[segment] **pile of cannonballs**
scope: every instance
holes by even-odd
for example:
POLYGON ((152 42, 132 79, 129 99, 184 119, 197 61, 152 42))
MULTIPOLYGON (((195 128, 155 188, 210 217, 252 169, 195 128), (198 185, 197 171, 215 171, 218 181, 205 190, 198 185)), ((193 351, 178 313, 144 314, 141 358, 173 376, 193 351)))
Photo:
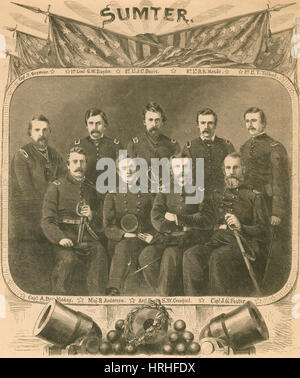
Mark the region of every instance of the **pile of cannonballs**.
POLYGON ((200 344, 194 341, 194 334, 186 329, 186 323, 182 320, 176 320, 173 326, 174 331, 170 331, 168 335, 168 340, 162 347, 162 352, 165 354, 177 354, 175 355, 193 354, 194 355, 200 352, 200 344))
POLYGON ((145 345, 137 347, 133 344, 128 342, 123 335, 124 320, 118 320, 115 324, 115 329, 108 332, 106 336, 106 341, 102 341, 100 348, 100 353, 105 355, 110 354, 127 354, 127 355, 139 353, 152 353, 181 355, 188 354, 195 355, 200 352, 200 344, 194 341, 194 334, 186 329, 186 323, 182 320, 177 320, 173 325, 173 330, 170 330, 166 335, 165 341, 163 343, 151 345, 145 345))

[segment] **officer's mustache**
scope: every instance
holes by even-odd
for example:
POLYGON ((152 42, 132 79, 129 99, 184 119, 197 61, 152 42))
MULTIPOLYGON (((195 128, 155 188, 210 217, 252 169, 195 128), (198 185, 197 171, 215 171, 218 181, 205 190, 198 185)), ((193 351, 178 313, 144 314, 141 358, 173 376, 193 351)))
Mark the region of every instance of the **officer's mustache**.
POLYGON ((155 126, 151 128, 150 127, 149 132, 155 132, 159 131, 159 128, 155 126))
POLYGON ((75 172, 79 172, 83 173, 83 169, 79 168, 78 168, 73 171, 75 172))
POLYGON ((43 142, 47 141, 47 138, 43 137, 39 137, 37 141, 40 142, 40 141, 43 142))
POLYGON ((224 177, 227 179, 235 179, 239 181, 241 180, 241 177, 237 177, 236 175, 231 175, 224 177))
POLYGON ((209 129, 205 129, 201 132, 203 133, 207 133, 211 134, 211 130, 209 129))

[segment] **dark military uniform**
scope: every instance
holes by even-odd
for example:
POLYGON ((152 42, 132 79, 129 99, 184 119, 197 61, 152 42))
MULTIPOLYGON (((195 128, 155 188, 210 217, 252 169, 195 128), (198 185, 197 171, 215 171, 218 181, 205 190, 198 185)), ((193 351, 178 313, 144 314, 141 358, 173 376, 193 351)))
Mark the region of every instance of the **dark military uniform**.
POLYGON ((40 152, 34 143, 29 143, 21 148, 15 155, 12 162, 11 173, 11 195, 12 213, 15 219, 15 233, 18 238, 26 239, 30 239, 39 234, 43 197, 49 183, 62 176, 66 171, 66 166, 61 157, 54 149, 48 146, 45 153, 40 152))
POLYGON ((139 260, 141 266, 151 264, 148 268, 144 270, 144 276, 148 285, 152 287, 154 294, 163 296, 182 295, 182 256, 184 251, 191 246, 205 239, 208 231, 203 223, 199 212, 202 204, 185 204, 186 197, 184 193, 158 193, 155 198, 154 204, 151 213, 152 226, 162 235, 161 242, 164 243, 160 246, 150 246, 144 249, 140 256, 139 260), (165 219, 165 212, 169 212, 177 215, 178 225, 174 222, 169 221, 165 219), (159 261, 153 264, 150 263, 158 259, 159 261))
POLYGON ((270 215, 276 216, 282 219, 289 212, 289 165, 286 151, 283 145, 264 133, 248 140, 240 149, 242 158, 246 168, 245 177, 245 184, 263 193, 266 197, 268 205, 270 211, 270 215))
POLYGON ((290 234, 290 220, 289 215, 291 210, 290 206, 289 165, 287 153, 283 145, 266 134, 267 133, 263 133, 248 140, 241 148, 241 154, 246 168, 245 177, 245 182, 251 187, 262 192, 264 195, 268 206, 269 216, 276 216, 280 218, 281 222, 279 226, 273 227, 272 234, 272 240, 270 248, 270 254, 265 274, 263 287, 265 293, 270 294, 280 290, 288 278, 290 271, 291 257, 290 234), (273 276, 278 277, 274 282, 273 276))
POLYGON ((71 290, 75 279, 74 269, 79 265, 86 265, 88 270, 87 273, 87 286, 89 295, 104 295, 106 286, 108 270, 106 252, 99 240, 99 233, 101 229, 101 216, 102 210, 97 200, 96 192, 91 182, 86 179, 82 182, 76 181, 69 173, 67 176, 50 184, 45 196, 43 205, 42 228, 48 240, 55 245, 54 250, 56 261, 52 276, 52 289, 54 294, 70 294, 77 295, 71 290), (84 245, 88 248, 88 253, 86 256, 79 246, 76 245, 80 220, 80 216, 77 215, 76 208, 81 201, 89 205, 92 211, 93 217, 91 222, 85 220, 85 228, 82 241, 84 245), (71 239, 75 248, 64 247, 59 245, 59 241, 65 238, 71 239))
POLYGON ((250 258, 254 270, 257 276, 258 282, 262 277, 266 260, 266 246, 269 240, 269 228, 266 205, 262 195, 258 192, 251 190, 242 184, 239 188, 233 189, 225 188, 223 194, 219 193, 217 201, 208 200, 204 202, 202 212, 202 223, 214 226, 214 232, 208 243, 196 246, 186 251, 183 261, 184 289, 186 295, 191 296, 210 294, 211 295, 247 295, 254 291, 249 274, 233 233, 226 225, 225 214, 230 213, 236 215, 241 224, 240 236, 245 249, 250 258), (208 278, 209 271, 209 283, 208 278))
POLYGON ((40 226, 43 197, 49 183, 64 174, 66 170, 66 166, 61 157, 54 149, 48 146, 45 152, 40 152, 35 144, 31 142, 17 151, 12 160, 10 176, 10 198, 9 202, 10 208, 9 230, 10 236, 9 261, 11 273, 14 280, 19 287, 26 292, 38 294, 49 293, 50 287, 48 272, 51 271, 53 264, 51 250, 51 246, 45 238, 40 226))
POLYGON ((134 138, 128 143, 127 148, 127 152, 128 156, 132 158, 137 157, 144 158, 150 165, 151 161, 151 158, 162 158, 164 157, 169 158, 174 155, 180 152, 180 147, 178 143, 175 139, 171 139, 161 133, 157 141, 154 140, 149 134, 150 133, 145 132, 139 136, 134 138))
POLYGON ((97 161, 101 158, 110 158, 116 160, 119 156, 119 150, 124 149, 118 139, 113 139, 104 135, 101 139, 94 140, 89 136, 84 138, 75 140, 71 147, 77 146, 83 148, 86 154, 87 160, 87 164, 86 175, 87 179, 96 184, 97 177, 101 174, 101 171, 97 171, 96 168, 97 161))
MULTIPOLYGON (((123 294, 127 290, 125 286, 127 277, 129 273, 135 271, 138 267, 138 256, 143 249, 147 246, 147 243, 137 238, 124 238, 125 231, 122 220, 125 215, 130 214, 135 215, 138 221, 138 228, 135 232, 155 234, 150 219, 150 213, 152 206, 152 194, 145 194, 139 193, 135 194, 129 192, 124 194, 118 193, 111 193, 107 194, 104 203, 104 209, 103 214, 104 220, 105 234, 111 244, 115 245, 114 255, 112 260, 109 277, 109 287, 118 289, 123 294)), ((136 294, 137 287, 134 287, 135 292, 131 294, 136 294)))
POLYGON ((189 142, 187 142, 183 149, 182 154, 183 157, 196 158, 204 158, 204 178, 205 192, 210 193, 223 188, 224 184, 224 177, 222 169, 224 159, 226 156, 234 151, 234 147, 230 141, 225 139, 220 138, 216 136, 213 141, 204 141, 199 137, 189 142))

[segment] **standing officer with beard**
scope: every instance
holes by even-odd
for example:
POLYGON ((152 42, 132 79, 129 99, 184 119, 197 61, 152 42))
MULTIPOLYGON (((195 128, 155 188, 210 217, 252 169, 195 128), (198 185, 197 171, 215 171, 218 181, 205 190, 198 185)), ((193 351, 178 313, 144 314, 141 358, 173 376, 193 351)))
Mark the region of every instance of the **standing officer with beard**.
POLYGON ((10 178, 11 182, 10 200, 12 219, 14 228, 13 237, 13 244, 10 250, 10 265, 14 279, 19 286, 25 291, 32 293, 40 293, 48 292, 47 275, 51 262, 47 256, 47 243, 40 227, 43 198, 49 183, 62 176, 66 170, 65 164, 63 160, 56 150, 48 145, 48 142, 51 132, 49 120, 43 115, 37 115, 32 117, 28 127, 28 134, 32 141, 19 149, 14 156, 12 161, 10 178))
POLYGON ((234 151, 234 147, 230 141, 216 136, 215 133, 217 125, 217 116, 215 112, 208 108, 203 108, 197 112, 196 120, 199 131, 199 137, 191 141, 187 142, 182 151, 182 156, 193 158, 204 158, 204 176, 205 194, 211 194, 222 189, 224 182, 223 177, 222 166, 225 156, 234 151))
POLYGON ((127 148, 128 156, 133 158, 136 157, 144 158, 150 167, 151 158, 169 158, 172 156, 177 154, 180 150, 180 146, 175 139, 171 139, 162 133, 161 131, 167 119, 163 109, 160 105, 154 102, 150 102, 144 107, 143 114, 143 121, 146 129, 145 132, 134 138, 128 143, 127 148))
POLYGON ((261 193, 250 189, 243 184, 244 168, 239 153, 231 153, 224 159, 225 188, 222 194, 218 195, 218 201, 205 200, 201 211, 203 224, 211 225, 214 230, 213 234, 208 243, 198 245, 186 251, 183 260, 184 292, 187 296, 212 295, 246 296, 252 294, 255 290, 233 230, 237 231, 245 249, 248 258, 256 276, 257 281, 261 282, 266 262, 267 254, 265 246, 268 242, 269 236, 269 227, 266 204, 261 193))

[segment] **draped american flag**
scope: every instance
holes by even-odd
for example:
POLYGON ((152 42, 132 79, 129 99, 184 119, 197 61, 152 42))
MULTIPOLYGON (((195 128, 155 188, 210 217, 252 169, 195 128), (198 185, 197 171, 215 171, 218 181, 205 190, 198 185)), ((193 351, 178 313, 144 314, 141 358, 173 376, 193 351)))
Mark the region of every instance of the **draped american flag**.
POLYGON ((49 40, 37 37, 30 34, 19 31, 16 31, 16 49, 17 55, 21 61, 23 65, 29 67, 28 71, 33 70, 38 68, 51 67, 55 67, 57 64, 55 57, 53 57, 49 40))
POLYGON ((292 45, 292 39, 294 31, 294 28, 290 28, 276 33, 273 33, 267 41, 265 48, 261 50, 261 51, 256 60, 255 64, 258 68, 262 69, 275 71, 282 74, 286 75, 292 79, 296 69, 297 59, 294 58, 291 53, 292 45))
POLYGON ((254 67, 248 64, 237 63, 229 59, 224 55, 208 49, 203 49, 193 50, 189 49, 177 48, 171 46, 167 47, 155 56, 149 57, 142 61, 137 62, 134 67, 201 67, 205 66, 214 67, 229 67, 233 68, 254 67))
POLYGON ((19 57, 16 56, 12 54, 8 54, 9 56, 9 64, 8 73, 7 86, 12 83, 12 82, 23 74, 29 71, 30 71, 30 69, 22 63, 22 62, 19 57))
MULTIPOLYGON (((271 35, 269 21, 270 8, 268 10, 256 12, 161 35, 150 33, 140 34, 133 37, 127 36, 65 17, 48 13, 49 23, 49 36, 47 40, 16 30, 17 44, 17 57, 11 55, 9 73, 9 83, 14 78, 34 69, 45 67, 147 67, 155 66, 162 67, 199 67, 203 66, 220 67, 239 67, 258 68, 280 72, 292 78, 296 73, 296 60, 291 55, 291 45, 292 29, 285 30, 271 35)), ((19 5, 38 13, 46 13, 37 8, 19 5)), ((283 6, 279 5, 270 10, 280 10, 283 6)))
POLYGON ((104 29, 88 25, 84 23, 59 16, 49 15, 50 29, 50 34, 52 42, 52 48, 61 67, 97 67, 132 66, 134 62, 138 61, 158 52, 158 45, 142 41, 134 37, 129 37, 104 29))
POLYGON ((182 48, 186 48, 200 51, 208 49, 217 53, 222 54, 232 61, 238 63, 247 64, 251 64, 255 62, 256 58, 260 51, 269 32, 269 16, 267 11, 262 11, 221 21, 203 25, 177 32, 170 33, 158 36, 160 43, 165 47, 170 46, 182 48))

